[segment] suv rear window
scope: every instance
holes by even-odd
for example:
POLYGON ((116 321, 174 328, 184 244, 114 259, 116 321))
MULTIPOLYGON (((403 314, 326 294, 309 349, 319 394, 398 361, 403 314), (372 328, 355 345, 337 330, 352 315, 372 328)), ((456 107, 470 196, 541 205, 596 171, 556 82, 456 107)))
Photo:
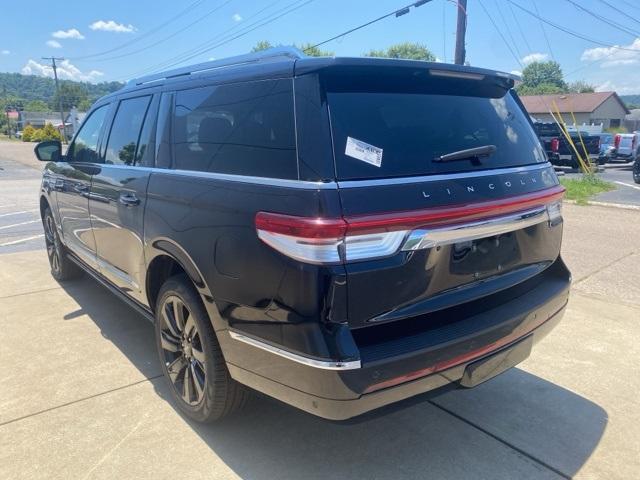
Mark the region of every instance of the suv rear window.
POLYGON ((527 117, 509 91, 499 98, 429 93, 328 91, 327 95, 333 133, 337 176, 339 180, 381 178, 423 175, 525 165, 547 161, 527 117), (454 152, 493 144, 497 149, 492 155, 473 162, 469 159, 434 163, 434 158, 454 152))

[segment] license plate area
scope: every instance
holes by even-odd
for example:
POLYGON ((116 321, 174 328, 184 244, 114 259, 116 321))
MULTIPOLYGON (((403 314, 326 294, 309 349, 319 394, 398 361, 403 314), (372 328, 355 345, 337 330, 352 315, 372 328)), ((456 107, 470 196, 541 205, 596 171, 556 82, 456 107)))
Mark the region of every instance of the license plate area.
POLYGON ((530 356, 533 344, 533 336, 530 335, 515 344, 480 360, 474 362, 468 365, 465 370, 462 378, 459 383, 461 386, 469 388, 474 387, 517 365, 530 356))

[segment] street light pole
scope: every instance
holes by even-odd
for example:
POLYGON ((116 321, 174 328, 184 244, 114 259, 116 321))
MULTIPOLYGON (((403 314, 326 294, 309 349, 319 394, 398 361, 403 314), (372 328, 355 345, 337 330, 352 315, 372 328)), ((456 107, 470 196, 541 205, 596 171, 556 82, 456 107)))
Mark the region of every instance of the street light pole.
POLYGON ((61 97, 57 73, 57 69, 56 60, 61 61, 65 58, 57 57, 41 57, 45 60, 50 60, 52 63, 52 67, 54 75, 56 94, 58 98, 59 109, 61 117, 62 127, 62 134, 63 142, 66 143, 66 131, 64 117, 62 98, 61 97))
POLYGON ((455 64, 459 65, 463 65, 465 62, 466 51, 465 46, 466 29, 467 19, 467 0, 458 0, 457 3, 458 10, 457 15, 456 46, 455 44, 455 64))

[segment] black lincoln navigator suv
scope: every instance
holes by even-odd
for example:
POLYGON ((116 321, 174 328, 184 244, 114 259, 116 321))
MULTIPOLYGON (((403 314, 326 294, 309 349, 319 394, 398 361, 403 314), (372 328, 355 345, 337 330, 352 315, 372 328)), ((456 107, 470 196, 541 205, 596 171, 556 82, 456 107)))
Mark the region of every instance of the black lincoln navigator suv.
POLYGON ((178 408, 197 421, 212 421, 240 408, 252 388, 321 417, 341 420, 417 394, 449 385, 475 386, 527 358, 533 344, 557 324, 567 303, 571 276, 560 255, 562 229, 561 202, 563 191, 515 91, 513 76, 489 70, 428 62, 366 58, 309 58, 292 49, 282 48, 203 64, 137 79, 95 103, 64 154, 58 142, 43 142, 36 147, 37 158, 47 162, 39 197, 52 276, 63 281, 84 270, 154 323, 160 360, 178 408))

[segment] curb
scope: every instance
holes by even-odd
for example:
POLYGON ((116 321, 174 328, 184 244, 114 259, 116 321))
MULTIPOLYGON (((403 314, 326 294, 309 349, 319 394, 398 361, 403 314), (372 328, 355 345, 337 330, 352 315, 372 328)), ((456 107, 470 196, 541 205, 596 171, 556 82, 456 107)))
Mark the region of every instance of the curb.
MULTIPOLYGON (((594 201, 587 201, 586 204, 588 206, 596 206, 614 208, 623 209, 627 210, 640 211, 640 205, 636 205, 615 203, 594 201)), ((575 200, 563 200, 563 202, 574 205, 579 205, 575 200)))

